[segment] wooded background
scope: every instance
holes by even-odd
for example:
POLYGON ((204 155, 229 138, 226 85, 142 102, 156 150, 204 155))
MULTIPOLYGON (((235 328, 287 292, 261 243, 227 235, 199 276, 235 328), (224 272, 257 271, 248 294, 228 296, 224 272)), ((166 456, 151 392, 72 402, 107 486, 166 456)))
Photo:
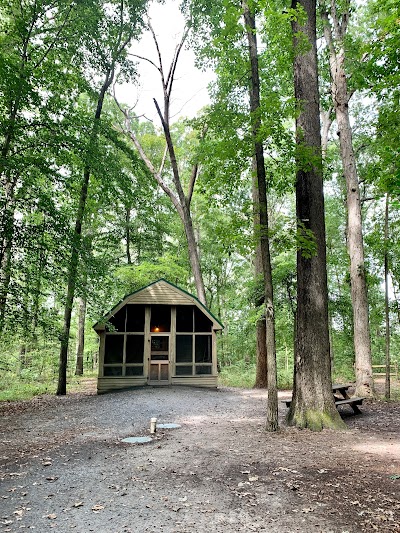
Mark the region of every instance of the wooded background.
MULTIPOLYGON (((290 387, 293 379, 294 335, 297 300, 296 253, 301 250, 304 257, 313 257, 315 250, 314 234, 296 220, 295 195, 297 148, 295 122, 302 110, 293 88, 293 58, 308 51, 309 43, 296 34, 297 46, 293 44, 293 25, 302 25, 306 17, 302 2, 266 1, 242 2, 186 0, 181 7, 187 21, 171 64, 162 61, 163 49, 157 48, 157 33, 146 16, 148 4, 143 0, 99 1, 0 0, 0 178, 0 390, 10 388, 10 382, 49 383, 67 363, 70 374, 94 371, 96 366, 97 338, 90 327, 125 295, 161 277, 197 295, 226 326, 219 340, 220 374, 241 385, 253 386, 256 380, 257 326, 265 312, 265 288, 256 251, 260 235, 253 159, 256 143, 261 146, 268 204, 268 238, 272 277, 278 385, 290 387), (170 110, 175 72, 182 46, 194 49, 199 67, 211 65, 217 77, 210 87, 211 103, 194 118, 172 120, 170 110), (141 65, 149 60, 145 49, 140 58, 129 51, 142 32, 150 32, 155 40, 156 60, 152 60, 160 75, 164 99, 156 103, 160 120, 153 123, 113 97, 113 85, 140 79, 141 65), (251 36, 255 35, 260 100, 254 100, 254 73, 251 58, 251 36)), ((399 238, 400 234, 399 111, 399 3, 393 0, 369 0, 361 4, 344 0, 328 0, 317 5, 317 36, 327 255, 329 338, 334 377, 354 380, 355 351, 363 340, 355 340, 355 308, 363 307, 368 319, 372 364, 384 364, 390 354, 398 360, 400 337, 400 289, 399 238), (355 304, 353 290, 357 276, 365 281, 367 301, 355 304), (354 236, 352 193, 362 218, 358 236, 354 236), (353 238, 364 256, 351 265, 353 238)), ((57 392, 65 393, 66 380, 60 380, 57 392)), ((301 154, 308 165, 315 165, 310 154, 301 154)))

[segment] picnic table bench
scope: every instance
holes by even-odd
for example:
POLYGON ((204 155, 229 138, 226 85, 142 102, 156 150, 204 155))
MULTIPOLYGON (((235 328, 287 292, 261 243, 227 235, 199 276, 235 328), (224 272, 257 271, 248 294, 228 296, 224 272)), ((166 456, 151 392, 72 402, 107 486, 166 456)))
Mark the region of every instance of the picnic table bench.
MULTIPOLYGON (((348 392, 348 389, 352 386, 345 384, 335 384, 332 386, 332 390, 336 407, 343 405, 349 405, 352 409, 355 414, 360 414, 361 412, 358 406, 363 404, 362 403, 365 398, 361 397, 351 397, 348 392)), ((290 407, 292 400, 288 399, 289 400, 282 400, 282 402, 286 404, 286 407, 290 407)))

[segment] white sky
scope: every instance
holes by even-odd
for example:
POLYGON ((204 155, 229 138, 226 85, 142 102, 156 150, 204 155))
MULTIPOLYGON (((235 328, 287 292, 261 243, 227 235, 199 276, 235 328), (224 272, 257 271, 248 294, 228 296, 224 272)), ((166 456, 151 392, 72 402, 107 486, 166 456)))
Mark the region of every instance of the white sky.
MULTIPOLYGON (((213 77, 212 71, 202 72, 194 67, 195 57, 193 51, 186 48, 182 49, 177 67, 171 100, 171 122, 182 116, 193 117, 199 109, 209 103, 207 87, 213 77)), ((118 100, 131 106, 136 105, 135 110, 138 116, 143 114, 148 118, 154 120, 158 126, 159 122, 153 99, 156 98, 161 108, 163 103, 160 75, 153 65, 140 59, 138 66, 139 77, 139 85, 126 84, 115 87, 118 100)), ((176 46, 180 41, 184 28, 184 19, 179 10, 179 2, 172 0, 167 0, 165 4, 153 3, 150 8, 150 16, 153 28, 156 33, 163 59, 164 69, 167 74, 176 46)), ((151 34, 146 31, 139 43, 132 45, 131 53, 146 57, 158 64, 158 60, 154 43, 151 34)))

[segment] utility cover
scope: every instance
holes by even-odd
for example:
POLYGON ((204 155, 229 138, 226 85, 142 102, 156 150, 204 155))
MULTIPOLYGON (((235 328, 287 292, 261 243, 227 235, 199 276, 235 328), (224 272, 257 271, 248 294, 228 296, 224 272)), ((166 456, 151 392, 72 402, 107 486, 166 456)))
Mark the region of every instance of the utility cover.
POLYGON ((142 443, 151 442, 152 440, 152 438, 147 436, 142 436, 140 437, 128 437, 124 439, 122 439, 122 442, 133 443, 142 443))

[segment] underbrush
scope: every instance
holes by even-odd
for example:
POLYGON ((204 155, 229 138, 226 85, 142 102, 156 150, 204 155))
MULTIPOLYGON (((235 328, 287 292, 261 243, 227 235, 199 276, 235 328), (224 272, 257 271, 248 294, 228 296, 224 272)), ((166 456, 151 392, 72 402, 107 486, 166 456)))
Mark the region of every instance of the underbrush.
MULTIPOLYGON (((57 380, 53 377, 44 377, 38 378, 34 376, 19 375, 7 373, 0 380, 0 402, 3 402, 28 400, 44 394, 55 394, 57 387, 57 380)), ((83 391, 86 387, 85 380, 96 377, 96 372, 91 372, 81 376, 70 375, 67 379, 67 393, 83 391)))
MULTIPOLYGON (((222 367, 219 376, 219 381, 220 385, 228 387, 247 388, 253 388, 255 383, 256 373, 256 368, 254 364, 238 363, 222 367)), ((278 369, 278 389, 286 390, 292 388, 293 372, 291 369, 278 369)))

